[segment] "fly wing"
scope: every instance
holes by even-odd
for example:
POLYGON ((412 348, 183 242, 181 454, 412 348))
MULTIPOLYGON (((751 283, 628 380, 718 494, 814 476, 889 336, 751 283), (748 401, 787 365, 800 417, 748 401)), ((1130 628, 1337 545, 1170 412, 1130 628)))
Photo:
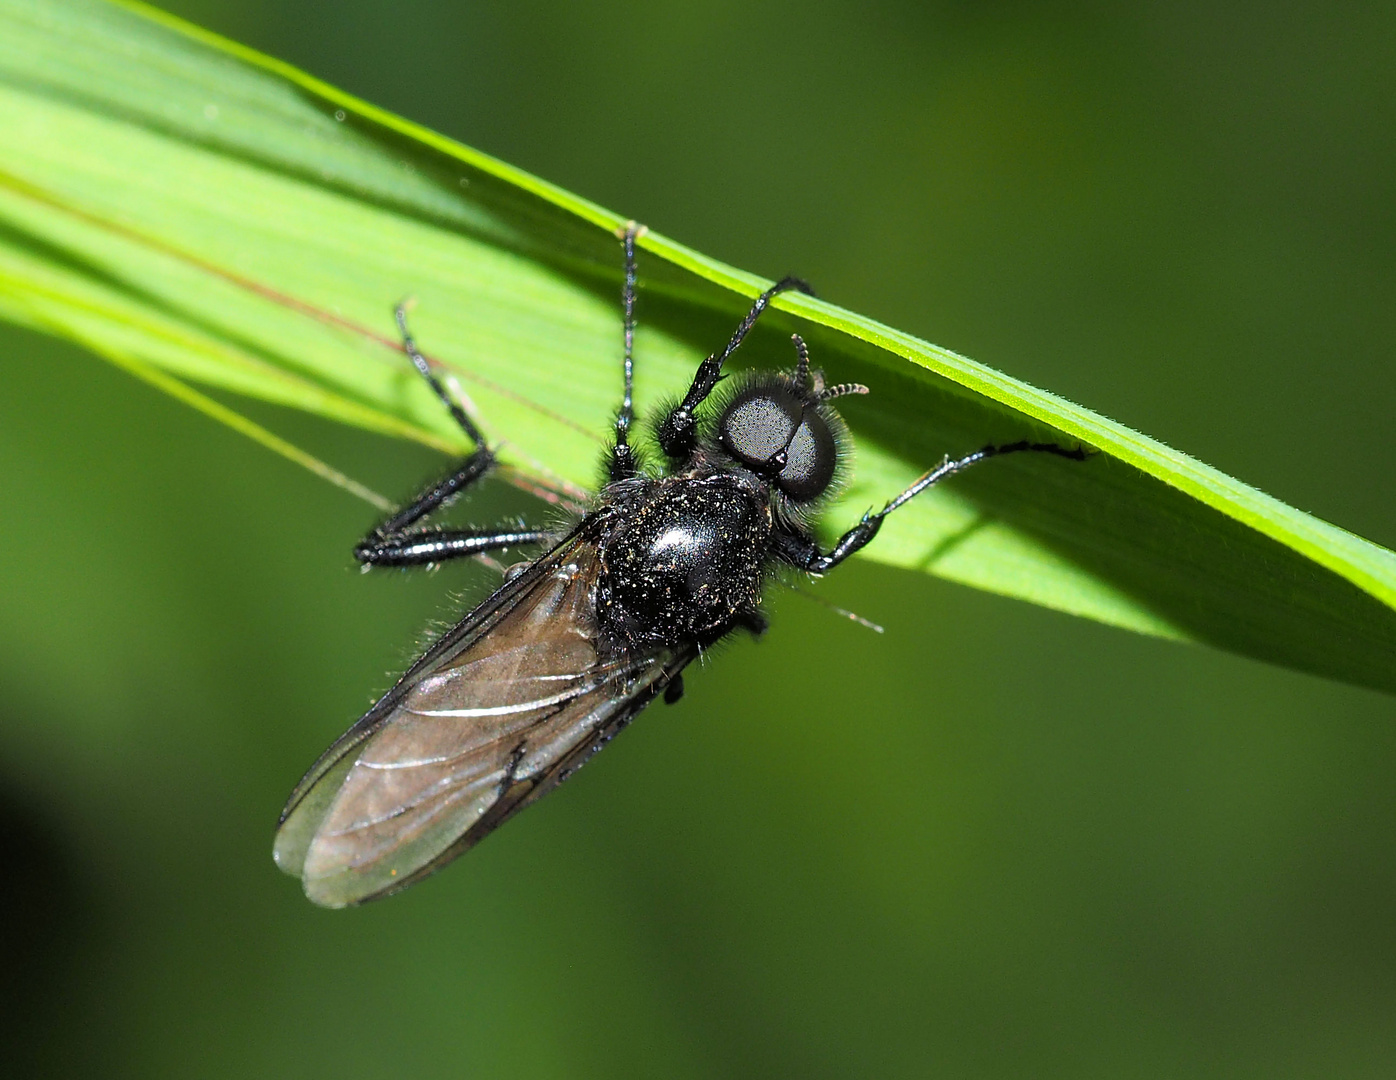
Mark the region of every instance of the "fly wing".
POLYGON ((512 815, 556 786, 615 734, 692 659, 692 650, 664 648, 636 652, 611 647, 596 634, 594 596, 599 564, 595 542, 580 531, 503 586, 419 660, 397 685, 325 754, 292 794, 277 834, 275 854, 279 867, 302 878, 307 896, 318 904, 337 908, 385 895, 424 877, 469 848, 512 815))

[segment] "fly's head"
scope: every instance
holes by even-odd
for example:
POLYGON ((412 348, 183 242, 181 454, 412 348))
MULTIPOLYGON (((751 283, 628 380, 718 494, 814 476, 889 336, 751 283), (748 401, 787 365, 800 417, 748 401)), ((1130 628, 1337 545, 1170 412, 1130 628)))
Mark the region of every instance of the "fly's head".
POLYGON ((797 335, 794 339, 801 363, 794 371, 758 371, 745 376, 720 402, 713 430, 714 449, 739 466, 757 475, 770 486, 782 509, 791 517, 803 517, 831 492, 846 460, 849 439, 846 427, 830 401, 846 394, 868 392, 859 384, 825 385, 821 372, 810 371, 804 343, 797 335))

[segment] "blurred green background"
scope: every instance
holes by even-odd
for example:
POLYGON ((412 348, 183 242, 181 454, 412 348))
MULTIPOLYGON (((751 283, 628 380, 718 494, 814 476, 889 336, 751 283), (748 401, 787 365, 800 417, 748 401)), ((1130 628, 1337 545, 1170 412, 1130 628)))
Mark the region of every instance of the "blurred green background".
MULTIPOLYGON (((1216 653, 1160 643, 880 566, 849 565, 816 591, 887 626, 875 636, 795 594, 776 595, 767 639, 735 642, 690 679, 681 705, 651 710, 590 769, 440 877, 388 902, 340 914, 313 909, 269 860, 276 811, 304 767, 406 663, 421 630, 488 586, 475 568, 360 577, 348 554, 373 512, 319 481, 61 342, 1 327, 0 482, 11 523, 0 535, 0 1052, 24 1075, 228 1076, 1392 1077, 1396 1065, 1396 701, 1216 653)), ((1396 546, 1396 9, 1390 5, 827 3, 291 2, 188 0, 167 7, 752 271, 807 275, 825 296, 1087 404, 1380 543, 1396 546)), ((253 415, 380 490, 403 495, 440 462, 426 451, 267 408, 253 415)), ((477 521, 527 504, 496 487, 467 512, 477 521)))

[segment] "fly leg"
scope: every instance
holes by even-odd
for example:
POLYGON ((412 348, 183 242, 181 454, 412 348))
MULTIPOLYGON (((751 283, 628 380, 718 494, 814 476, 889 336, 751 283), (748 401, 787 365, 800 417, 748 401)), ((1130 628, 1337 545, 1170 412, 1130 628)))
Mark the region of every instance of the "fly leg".
POLYGON ((615 419, 615 438, 608 464, 609 479, 613 482, 630 478, 636 475, 638 467, 634 451, 627 440, 634 416, 633 401, 633 344, 635 324, 635 304, 637 276, 635 254, 635 241, 644 228, 632 221, 627 224, 623 237, 624 253, 624 277, 622 295, 623 319, 623 397, 615 419))
POLYGON ((400 303, 395 310, 395 316, 402 340, 403 348, 415 367, 448 410, 453 418, 477 448, 476 455, 489 452, 483 435, 458 402, 450 396, 437 378, 429 363, 419 350, 408 328, 406 316, 406 304, 400 303))
POLYGON ((792 289, 814 296, 812 287, 801 279, 788 275, 760 294, 721 351, 710 355, 701 362, 691 385, 682 401, 667 414, 658 426, 657 436, 664 453, 672 459, 685 460, 692 454, 697 442, 697 424, 694 411, 708 396, 720 381, 722 364, 737 349, 777 294, 792 289))
POLYGON ((380 566, 403 566, 437 564, 449 560, 543 542, 556 534, 548 530, 518 528, 514 530, 463 530, 426 527, 385 534, 380 525, 354 548, 354 557, 363 564, 380 566))
POLYGON ((866 512, 859 523, 845 533, 826 554, 809 538, 792 532, 778 531, 773 535, 777 554, 797 567, 813 574, 826 573, 865 546, 874 538, 888 515, 937 482, 990 458, 1018 452, 1050 453, 1076 461, 1084 461, 1089 454, 1083 447, 1069 448, 1051 443, 1038 443, 1023 440, 1014 443, 996 446, 990 445, 959 459, 948 459, 926 473, 878 512, 866 512))
POLYGON ((440 509, 486 475, 496 460, 478 427, 443 387, 407 328, 405 306, 399 305, 395 313, 406 354, 477 449, 456 465, 448 475, 424 489, 407 504, 374 528, 354 549, 354 557, 363 564, 400 566, 429 564, 542 541, 551 535, 548 531, 522 528, 481 530, 439 528, 415 524, 433 512, 440 509))

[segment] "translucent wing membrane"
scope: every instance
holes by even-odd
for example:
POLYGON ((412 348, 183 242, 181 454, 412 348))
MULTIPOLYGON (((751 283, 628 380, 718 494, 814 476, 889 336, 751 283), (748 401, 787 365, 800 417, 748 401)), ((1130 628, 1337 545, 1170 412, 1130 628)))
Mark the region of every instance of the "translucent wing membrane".
POLYGON ((693 658, 686 647, 625 651, 598 640, 593 607, 599 558, 590 520, 576 533, 508 583, 440 641, 313 767, 289 799, 276 839, 275 858, 284 871, 302 877, 307 897, 323 906, 345 906, 394 892, 430 873, 472 846, 514 813, 556 786, 633 717, 693 658))

